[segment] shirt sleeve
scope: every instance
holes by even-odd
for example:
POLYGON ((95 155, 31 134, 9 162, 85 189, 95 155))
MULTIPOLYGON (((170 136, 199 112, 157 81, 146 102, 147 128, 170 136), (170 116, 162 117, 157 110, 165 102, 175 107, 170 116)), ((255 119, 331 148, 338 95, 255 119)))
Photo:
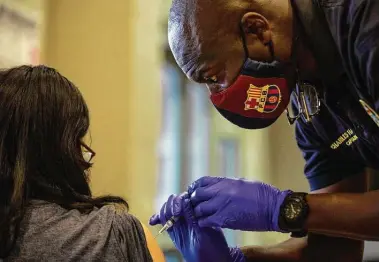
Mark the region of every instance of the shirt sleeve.
POLYGON ((125 259, 125 261, 134 262, 151 262, 153 261, 147 245, 146 239, 142 225, 138 219, 132 215, 125 210, 123 211, 117 210, 113 223, 112 228, 117 241, 125 259))
POLYGON ((368 99, 372 99, 371 103, 374 105, 376 111, 378 112, 379 106, 379 0, 360 0, 351 2, 349 21, 350 27, 348 41, 349 58, 350 74, 352 75, 355 85, 358 90, 363 90, 365 94, 369 95, 368 99))
POLYGON ((299 119, 296 124, 296 138, 298 146, 301 150, 306 163, 304 169, 305 175, 309 183, 311 191, 321 189, 334 184, 348 177, 362 172, 365 168, 363 164, 353 157, 331 149, 330 146, 325 143, 312 124, 306 124, 299 119))

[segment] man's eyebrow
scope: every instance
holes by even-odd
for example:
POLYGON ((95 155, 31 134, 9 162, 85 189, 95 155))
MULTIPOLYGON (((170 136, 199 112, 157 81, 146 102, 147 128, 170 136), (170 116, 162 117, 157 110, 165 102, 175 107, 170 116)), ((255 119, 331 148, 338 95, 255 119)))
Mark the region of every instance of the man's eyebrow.
POLYGON ((202 75, 203 71, 201 69, 195 62, 191 61, 190 61, 182 68, 189 79, 194 81, 197 82, 203 81, 203 79, 202 75))
POLYGON ((205 80, 203 74, 210 70, 210 67, 208 63, 206 63, 207 59, 210 56, 206 56, 203 54, 199 56, 193 56, 189 59, 188 60, 189 56, 186 57, 186 62, 182 67, 188 78, 196 82, 204 82, 205 80))
POLYGON ((204 81, 203 77, 201 75, 198 70, 196 70, 192 71, 193 72, 187 74, 187 77, 191 80, 197 82, 199 82, 204 81))

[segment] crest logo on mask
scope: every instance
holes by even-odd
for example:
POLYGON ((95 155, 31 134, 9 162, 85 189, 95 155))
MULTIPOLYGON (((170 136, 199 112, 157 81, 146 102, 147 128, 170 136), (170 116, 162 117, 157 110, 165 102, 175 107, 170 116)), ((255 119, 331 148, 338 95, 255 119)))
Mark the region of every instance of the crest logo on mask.
POLYGON ((262 87, 258 87, 252 84, 251 83, 247 92, 247 98, 245 102, 245 110, 255 110, 261 113, 270 113, 276 110, 281 101, 281 95, 280 90, 277 85, 266 85, 262 87))

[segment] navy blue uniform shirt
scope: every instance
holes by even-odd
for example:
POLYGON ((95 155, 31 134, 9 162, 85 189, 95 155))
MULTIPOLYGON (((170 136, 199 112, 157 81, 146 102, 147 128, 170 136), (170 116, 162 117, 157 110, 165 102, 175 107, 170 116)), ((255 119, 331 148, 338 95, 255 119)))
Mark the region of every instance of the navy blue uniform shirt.
POLYGON ((348 177, 364 171, 365 167, 379 169, 379 129, 377 125, 363 108, 357 96, 352 93, 356 91, 364 95, 364 99, 375 111, 379 113, 379 0, 318 0, 325 15, 330 31, 341 57, 341 68, 336 68, 335 72, 338 76, 338 86, 324 86, 318 89, 321 96, 321 112, 313 118, 312 123, 307 124, 300 120, 296 126, 296 139, 306 161, 305 173, 312 190, 323 188, 336 183, 348 177))

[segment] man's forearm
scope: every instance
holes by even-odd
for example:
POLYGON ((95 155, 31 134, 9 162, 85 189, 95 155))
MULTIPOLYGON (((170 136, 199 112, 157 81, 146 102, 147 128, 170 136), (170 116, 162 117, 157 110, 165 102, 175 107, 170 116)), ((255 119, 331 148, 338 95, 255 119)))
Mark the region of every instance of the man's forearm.
POLYGON ((379 240, 379 207, 377 204, 379 201, 379 191, 371 191, 373 192, 352 194, 346 193, 320 194, 312 194, 307 197, 310 208, 310 213, 306 224, 306 228, 310 233, 308 238, 298 239, 291 239, 281 244, 269 247, 246 247, 242 249, 248 261, 275 262, 308 262, 319 261, 354 262, 362 260, 363 250, 363 240, 379 240))
POLYGON ((310 232, 326 235, 345 237, 360 240, 379 240, 379 190, 366 193, 348 194, 343 193, 339 194, 318 194, 310 195, 307 197, 310 208, 310 213, 306 223, 306 228, 310 232))
POLYGON ((340 238, 329 237, 320 235, 310 234, 308 238, 296 239, 294 238, 274 246, 264 247, 247 247, 241 248, 246 258, 247 262, 253 262, 257 261, 264 262, 318 262, 322 261, 345 262, 357 262, 362 261, 363 251, 364 246, 362 241, 340 238))
POLYGON ((359 240, 378 239, 379 233, 379 204, 379 191, 373 191, 369 193, 362 193, 367 191, 367 183, 365 173, 358 174, 328 187, 317 191, 307 197, 310 208, 310 213, 305 227, 310 232, 307 238, 297 239, 291 239, 278 245, 267 247, 246 247, 242 249, 248 262, 258 261, 263 262, 318 262, 322 261, 343 262, 355 262, 362 261, 364 244, 359 240), (333 192, 354 192, 353 194, 349 193, 330 193, 333 192), (341 238, 344 236, 356 239, 341 238))
POLYGON ((280 244, 272 246, 264 247, 253 246, 240 248, 245 255, 247 262, 259 261, 262 262, 296 262, 301 261, 301 254, 303 250, 307 244, 307 240, 305 239, 290 239, 280 244))

